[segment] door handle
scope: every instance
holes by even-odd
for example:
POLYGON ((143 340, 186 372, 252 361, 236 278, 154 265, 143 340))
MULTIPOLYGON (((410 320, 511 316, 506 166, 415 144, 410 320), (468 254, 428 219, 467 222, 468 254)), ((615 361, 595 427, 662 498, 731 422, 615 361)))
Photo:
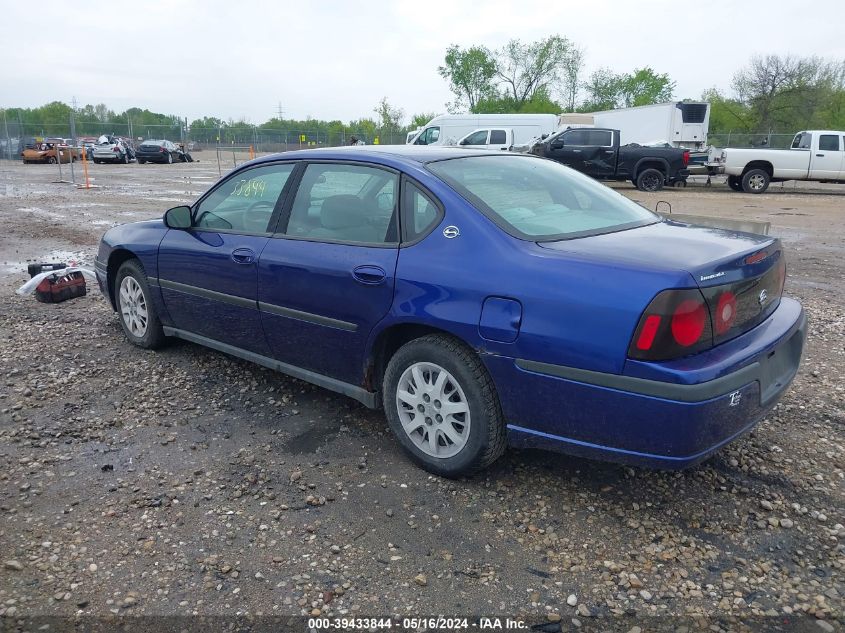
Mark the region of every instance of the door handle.
POLYGON ((382 283, 386 280, 387 276, 386 272, 380 267, 372 265, 362 265, 355 268, 352 273, 355 280, 360 283, 366 285, 378 285, 382 283))
POLYGON ((231 259, 236 263, 241 264, 252 264, 255 260, 255 253, 251 249, 245 248, 238 248, 233 251, 231 255, 231 259))
POLYGON ((826 155, 822 153, 818 153, 814 156, 819 157, 823 157, 826 155))
POLYGON ((573 149, 572 151, 575 153, 579 153, 583 150, 577 149, 573 149))

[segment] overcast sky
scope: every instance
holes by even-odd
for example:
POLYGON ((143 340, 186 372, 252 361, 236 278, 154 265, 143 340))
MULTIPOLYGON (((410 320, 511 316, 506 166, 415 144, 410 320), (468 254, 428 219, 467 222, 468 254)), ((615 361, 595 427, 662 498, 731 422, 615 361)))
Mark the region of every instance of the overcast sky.
POLYGON ((728 91, 732 74, 756 53, 816 55, 845 59, 845 0, 747 2, 712 0, 706 3, 654 0, 573 2, 432 0, 411 2, 322 0, 317 2, 203 0, 85 1, 1 0, 4 26, 0 38, 0 107, 33 107, 54 100, 107 105, 118 111, 134 106, 190 118, 206 115, 262 122, 276 115, 280 101, 286 118, 355 119, 373 115, 373 108, 383 95, 409 115, 419 112, 445 112, 445 103, 453 97, 437 71, 449 44, 497 47, 514 37, 532 41, 557 32, 585 48, 587 72, 604 65, 622 73, 644 65, 669 74, 677 83, 675 98, 700 98, 703 89, 714 86, 728 91))

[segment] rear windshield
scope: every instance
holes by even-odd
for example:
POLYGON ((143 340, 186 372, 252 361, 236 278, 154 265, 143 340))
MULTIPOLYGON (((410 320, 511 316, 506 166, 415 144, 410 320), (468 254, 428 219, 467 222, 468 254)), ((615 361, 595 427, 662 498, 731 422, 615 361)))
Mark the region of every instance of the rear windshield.
POLYGON ((510 155, 468 157, 428 163, 428 168, 512 236, 537 241, 566 239, 616 231, 658 222, 660 217, 603 185, 556 162, 527 156, 510 155))

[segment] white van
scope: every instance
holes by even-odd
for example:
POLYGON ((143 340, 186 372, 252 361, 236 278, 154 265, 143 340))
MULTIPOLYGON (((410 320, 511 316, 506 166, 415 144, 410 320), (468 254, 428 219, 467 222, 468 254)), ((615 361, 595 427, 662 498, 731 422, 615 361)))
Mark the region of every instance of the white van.
POLYGON ((552 134, 558 128, 558 115, 552 114, 467 114, 465 115, 441 115, 431 120, 409 143, 417 145, 455 145, 464 137, 470 133, 483 128, 487 129, 498 128, 512 130, 516 144, 528 143, 531 139, 540 138, 544 134, 552 134))

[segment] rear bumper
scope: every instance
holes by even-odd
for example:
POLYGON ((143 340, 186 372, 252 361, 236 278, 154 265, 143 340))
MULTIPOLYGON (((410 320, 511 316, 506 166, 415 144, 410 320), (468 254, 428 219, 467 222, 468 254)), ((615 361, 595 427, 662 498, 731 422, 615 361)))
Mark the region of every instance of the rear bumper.
MULTIPOLYGON (((806 337, 807 321, 800 303, 784 298, 780 306, 764 323, 769 326, 747 334, 745 359, 717 377, 707 380, 672 383, 551 365, 498 356, 485 356, 484 360, 497 386, 508 426, 510 444, 523 447, 537 447, 587 457, 660 468, 679 469, 694 465, 757 424, 781 397, 797 373, 806 337)), ((690 361, 689 376, 709 376, 711 368, 696 368, 690 361)))

